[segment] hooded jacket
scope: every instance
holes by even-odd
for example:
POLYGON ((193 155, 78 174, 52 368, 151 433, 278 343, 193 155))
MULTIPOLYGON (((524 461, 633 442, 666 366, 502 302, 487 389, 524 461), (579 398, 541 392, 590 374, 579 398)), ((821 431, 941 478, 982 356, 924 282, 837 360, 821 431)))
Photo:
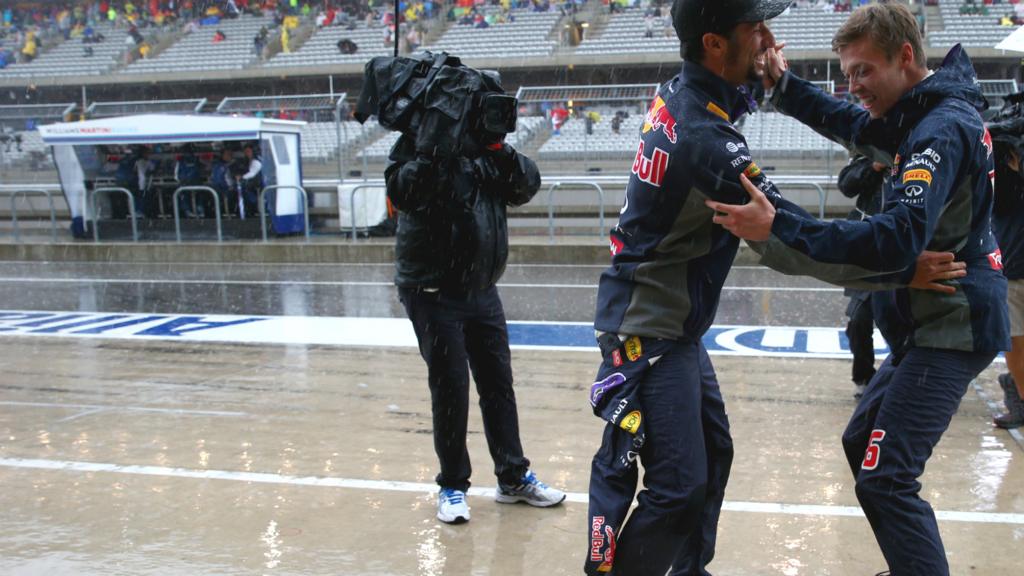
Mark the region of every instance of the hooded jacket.
POLYGON ((1006 350, 1009 345, 1006 287, 991 226, 994 170, 991 139, 979 114, 987 105, 978 88, 972 64, 959 44, 948 53, 941 67, 902 96, 885 116, 874 120, 862 107, 834 98, 787 71, 780 80, 772 99, 777 107, 827 137, 876 160, 893 166, 883 185, 882 212, 861 222, 817 220, 795 205, 779 198, 769 241, 754 247, 763 252, 762 262, 783 272, 810 275, 841 285, 882 290, 873 301, 876 322, 885 332, 905 334, 905 345, 982 352, 1006 350), (957 260, 967 263, 967 277, 946 282, 958 288, 952 295, 906 287, 913 277, 917 257, 925 250, 954 252, 957 260))
POLYGON ((393 148, 385 174, 388 198, 399 211, 395 254, 396 262, 395 284, 399 287, 438 290, 450 294, 466 294, 487 289, 494 285, 503 273, 508 256, 507 207, 528 203, 540 187, 540 175, 535 163, 506 144, 475 159, 464 157, 428 160, 416 157, 412 140, 404 135, 393 148))
POLYGON ((722 287, 738 249, 739 239, 711 221, 715 213, 704 205, 705 198, 735 204, 749 198, 738 177, 743 172, 767 194, 778 196, 777 189, 752 161, 745 139, 732 123, 752 108, 743 93, 697 63, 684 62, 680 73, 660 87, 640 129, 639 140, 618 224, 610 233, 611 266, 600 276, 595 323, 597 332, 670 339, 699 339, 710 327, 718 305, 722 287))

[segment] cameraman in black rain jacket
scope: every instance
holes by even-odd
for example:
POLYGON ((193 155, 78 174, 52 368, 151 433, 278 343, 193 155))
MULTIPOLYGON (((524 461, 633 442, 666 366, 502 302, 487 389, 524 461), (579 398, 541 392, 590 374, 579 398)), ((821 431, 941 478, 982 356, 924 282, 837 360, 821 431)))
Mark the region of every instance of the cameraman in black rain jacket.
POLYGON ((469 400, 469 366, 479 395, 485 433, 498 482, 496 501, 503 503, 524 502, 541 508, 562 503, 566 494, 545 485, 531 472, 520 441, 506 322, 496 283, 502 275, 508 255, 506 207, 527 203, 540 187, 540 174, 534 162, 500 140, 471 147, 472 152, 449 157, 417 155, 413 137, 403 135, 392 151, 385 174, 389 199, 399 210, 396 250, 396 282, 401 300, 414 327, 422 356, 427 364, 432 407, 434 445, 440 464, 437 518, 446 523, 460 523, 470 520, 466 496, 470 483, 471 467, 466 441, 469 400))
POLYGON ((506 206, 519 206, 529 201, 540 187, 540 175, 535 163, 504 143, 492 144, 476 159, 461 156, 449 158, 416 157, 410 141, 404 135, 391 153, 392 163, 385 172, 388 198, 399 211, 396 251, 396 284, 400 289, 441 290, 447 294, 465 295, 492 289, 504 271, 508 250, 506 206))

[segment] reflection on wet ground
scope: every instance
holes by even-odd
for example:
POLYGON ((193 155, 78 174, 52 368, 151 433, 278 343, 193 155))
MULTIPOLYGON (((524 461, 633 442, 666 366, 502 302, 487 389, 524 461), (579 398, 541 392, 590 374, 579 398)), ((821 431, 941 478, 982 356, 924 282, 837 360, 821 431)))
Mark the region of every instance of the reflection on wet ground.
MULTIPOLYGON (((5 309, 32 310, 69 310, 118 312, 203 313, 316 316, 405 317, 392 282, 393 264, 348 265, 268 265, 68 263, 0 263, 0 301, 5 309)), ((717 324, 738 324, 804 326, 838 326, 843 324, 845 304, 841 289, 810 279, 783 276, 761 267, 734 267, 720 301, 717 324)), ((511 265, 499 285, 508 320, 592 321, 601 266, 511 265)))
MULTIPOLYGON (((0 337, 0 499, 0 574, 166 574, 553 575, 580 574, 587 537, 585 495, 591 459, 602 425, 590 412, 585 394, 599 359, 591 352, 514 351, 513 356, 523 440, 534 468, 545 481, 572 493, 565 506, 549 510, 495 504, 487 493, 494 483, 478 413, 471 413, 469 443, 475 468, 471 523, 454 527, 436 522, 432 481, 436 470, 424 366, 414 349, 205 344, 150 341, 0 337)), ((865 519, 852 515, 857 503, 838 437, 854 405, 847 361, 714 357, 737 447, 713 572, 718 576, 864 576, 885 568, 865 519)), ((172 313, 185 312, 400 317, 388 266, 199 266, 0 263, 0 300, 6 309, 172 313)), ((992 429, 988 406, 971 390, 927 469, 922 496, 938 510, 953 575, 1019 573, 1024 533, 1024 451, 1004 432, 992 429)), ((818 283, 782 277, 760 268, 733 270, 717 323, 811 326, 842 325, 843 294, 818 283)), ((598 267, 511 267, 501 290, 512 320, 590 320, 598 267)), ((990 396, 998 390, 993 367, 979 381, 990 396)))

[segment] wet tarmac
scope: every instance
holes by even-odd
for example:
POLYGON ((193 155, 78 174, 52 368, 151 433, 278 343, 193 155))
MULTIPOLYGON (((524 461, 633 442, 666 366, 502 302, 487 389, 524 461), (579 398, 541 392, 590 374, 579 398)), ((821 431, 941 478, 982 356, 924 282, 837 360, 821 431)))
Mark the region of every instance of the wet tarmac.
MULTIPOLYGON (((598 362, 597 352, 513 351, 523 443, 541 479, 571 493, 565 506, 544 510, 493 503, 493 478, 478 412, 471 410, 469 444, 475 468, 471 523, 447 526, 434 519, 434 458, 424 365, 413 348, 236 344, 77 338, 0 336, 0 550, 0 574, 295 574, 417 575, 431 576, 580 574, 588 535, 585 502, 590 459, 599 441, 602 423, 592 416, 585 396, 598 362)), ((885 569, 884 562, 858 506, 838 438, 853 407, 848 361, 715 356, 737 448, 712 573, 718 576, 865 576, 885 569)), ((137 264, 0 263, 0 308, 12 310, 387 317, 404 315, 390 285, 391 265, 255 266, 137 264)), ((996 396, 996 365, 969 392, 922 479, 924 497, 937 509, 953 575, 1017 575, 1024 556, 1024 451, 1008 433, 992 429, 986 397, 996 396)), ((739 267, 730 275, 716 324, 787 326, 841 326, 845 301, 840 290, 810 280, 786 278, 764 269, 739 267)), ((512 266, 500 288, 509 320, 585 322, 592 320, 598 266, 512 266)))
MULTIPOLYGON (((391 263, 350 265, 157 264, 0 262, 0 308, 24 310, 76 310, 80 311, 288 315, 370 317, 405 317, 392 282, 394 269, 391 263)), ((800 326, 838 326, 844 323, 845 300, 840 289, 811 279, 786 277, 759 266, 736 266, 729 275, 715 323, 800 326)), ((510 265, 499 285, 508 320, 591 322, 595 308, 597 280, 604 267, 587 265, 510 265)))

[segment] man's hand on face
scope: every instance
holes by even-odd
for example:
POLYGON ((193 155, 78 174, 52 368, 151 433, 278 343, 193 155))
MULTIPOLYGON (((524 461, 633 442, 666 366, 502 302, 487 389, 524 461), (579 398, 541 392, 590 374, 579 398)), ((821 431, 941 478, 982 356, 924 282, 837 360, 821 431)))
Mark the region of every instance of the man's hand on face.
POLYGON ((729 205, 705 199, 705 205, 716 212, 712 222, 721 225, 727 230, 738 237, 747 240, 764 241, 769 238, 776 210, 764 194, 747 179, 746 175, 740 174, 740 180, 743 186, 750 196, 751 201, 744 205, 729 205))
POLYGON ((967 275, 966 263, 954 261, 954 253, 925 251, 917 258, 915 273, 909 286, 916 289, 936 291, 947 294, 952 294, 956 292, 956 287, 940 284, 936 281, 961 278, 967 275))
POLYGON ((763 83, 766 90, 773 88, 788 68, 788 63, 782 51, 787 43, 779 43, 768 49, 765 58, 765 67, 763 83))

